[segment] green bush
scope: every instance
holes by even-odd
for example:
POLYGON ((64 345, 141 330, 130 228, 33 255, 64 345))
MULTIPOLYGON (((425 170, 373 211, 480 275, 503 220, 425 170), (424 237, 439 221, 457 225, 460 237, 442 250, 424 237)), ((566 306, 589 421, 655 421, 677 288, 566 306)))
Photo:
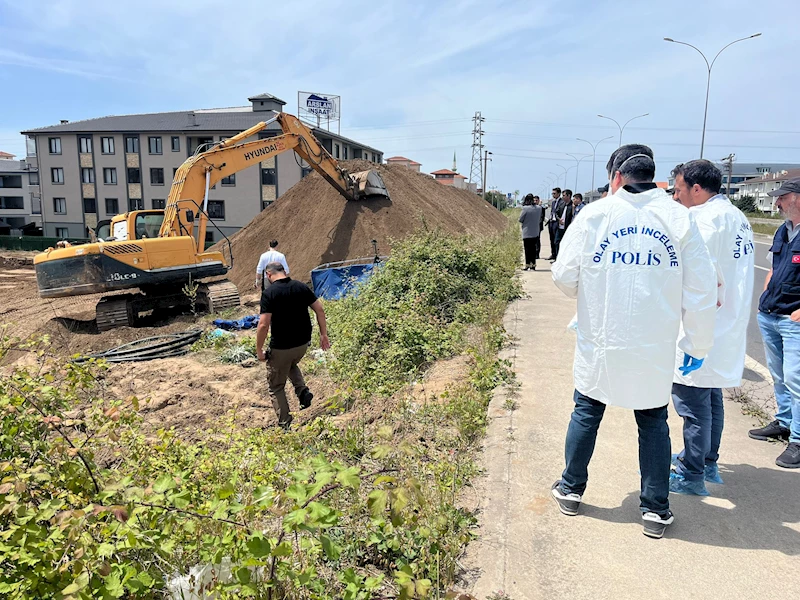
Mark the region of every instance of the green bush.
POLYGON ((448 236, 438 232, 426 232, 415 235, 396 245, 389 260, 353 295, 326 306, 335 355, 331 370, 337 378, 370 393, 389 395, 419 375, 420 369, 437 359, 453 355, 461 348, 466 325, 485 323, 489 303, 498 303, 503 306, 519 294, 518 284, 513 278, 519 251, 518 233, 513 229, 489 243, 479 239, 448 236))

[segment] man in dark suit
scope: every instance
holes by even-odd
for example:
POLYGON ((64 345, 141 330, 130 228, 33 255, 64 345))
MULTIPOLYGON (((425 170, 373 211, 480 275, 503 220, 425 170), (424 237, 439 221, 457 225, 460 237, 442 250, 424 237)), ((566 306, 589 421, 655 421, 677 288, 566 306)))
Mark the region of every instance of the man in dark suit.
POLYGON ((550 205, 550 213, 548 223, 548 228, 551 250, 551 255, 548 260, 554 261, 557 255, 556 236, 558 229, 558 220, 557 216, 563 209, 563 203, 561 199, 561 189, 557 187, 552 189, 552 197, 550 205))
POLYGON ((562 193, 560 201, 557 205, 555 217, 556 217, 555 242, 555 252, 554 256, 557 258, 560 244, 567 229, 571 223, 573 215, 572 196, 572 191, 566 188, 562 193))

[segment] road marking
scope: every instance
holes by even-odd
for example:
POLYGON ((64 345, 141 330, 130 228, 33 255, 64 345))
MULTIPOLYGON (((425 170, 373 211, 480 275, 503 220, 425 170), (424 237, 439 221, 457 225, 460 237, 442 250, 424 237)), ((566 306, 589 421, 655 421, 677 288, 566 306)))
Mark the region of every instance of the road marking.
POLYGON ((748 355, 745 355, 745 367, 758 374, 767 382, 771 385, 773 385, 773 380, 771 375, 768 369, 754 359, 748 355))
POLYGON ((754 243, 767 246, 771 246, 772 244, 772 242, 764 242, 756 240, 754 240, 754 243))
POLYGON ((755 268, 763 270, 768 272, 771 270, 768 268, 757 265, 754 265, 755 268))

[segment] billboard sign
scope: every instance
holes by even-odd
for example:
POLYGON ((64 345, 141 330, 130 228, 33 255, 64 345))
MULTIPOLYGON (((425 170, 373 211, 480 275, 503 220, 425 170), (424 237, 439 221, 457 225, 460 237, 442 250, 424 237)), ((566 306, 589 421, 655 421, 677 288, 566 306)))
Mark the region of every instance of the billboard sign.
POLYGON ((312 115, 322 120, 329 120, 333 121, 338 119, 340 115, 340 96, 335 96, 327 94, 303 92, 299 92, 298 105, 299 110, 307 114, 312 115))

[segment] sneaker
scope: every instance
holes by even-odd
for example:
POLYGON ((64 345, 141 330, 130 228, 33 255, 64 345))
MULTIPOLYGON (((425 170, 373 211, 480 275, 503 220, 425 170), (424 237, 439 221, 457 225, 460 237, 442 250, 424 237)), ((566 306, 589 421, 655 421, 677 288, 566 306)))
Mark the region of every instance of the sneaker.
POLYGON ((306 409, 310 407, 314 396, 307 387, 300 396, 299 401, 300 409, 302 410, 306 409))
POLYGON ((748 433, 750 438, 762 441, 766 441, 774 439, 779 439, 788 440, 790 432, 789 429, 781 425, 779 421, 775 420, 764 427, 751 430, 748 433))
POLYGON ((666 513, 660 514, 653 512, 647 512, 642 515, 643 523, 643 532, 646 536, 657 539, 662 538, 667 526, 673 523, 674 519, 674 516, 671 511, 666 511, 666 513))
POLYGON ((786 449, 776 460, 776 465, 785 468, 793 469, 800 468, 800 443, 791 441, 786 449))
POLYGON ((704 480, 707 482, 717 484, 725 484, 721 477, 719 473, 719 469, 717 463, 707 464, 704 467, 704 480))
POLYGON ((565 493, 561 487, 561 480, 557 480, 553 485, 551 489, 551 493, 554 499, 557 503, 561 512, 565 515, 570 516, 574 516, 578 514, 578 510, 582 499, 582 496, 576 493, 565 493))
POLYGON ((536 265, 537 264, 533 263, 531 265, 531 270, 536 270, 536 265))
POLYGON ((673 471, 670 475, 670 485, 669 483, 670 492, 687 495, 708 496, 711 495, 706 488, 704 480, 694 481, 689 481, 685 479, 684 475, 673 471))
POLYGON ((523 269, 525 271, 531 270, 530 269, 530 268, 529 264, 526 264, 523 269))

